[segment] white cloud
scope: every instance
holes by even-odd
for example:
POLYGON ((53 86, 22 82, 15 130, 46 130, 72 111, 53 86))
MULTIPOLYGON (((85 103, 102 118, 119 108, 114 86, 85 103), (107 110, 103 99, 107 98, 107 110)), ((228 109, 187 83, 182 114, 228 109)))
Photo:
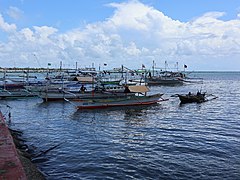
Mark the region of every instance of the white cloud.
POLYGON ((9 7, 8 11, 7 12, 8 15, 12 18, 16 20, 18 20, 22 17, 23 17, 24 12, 18 8, 16 7, 11 7, 13 6, 9 7))
POLYGON ((23 40, 24 39, 27 41, 34 41, 35 40, 33 31, 32 31, 28 28, 24 28, 26 29, 22 29, 20 32, 20 34, 24 35, 23 36, 23 40))
POLYGON ((58 30, 52 27, 50 27, 44 26, 40 27, 35 26, 33 27, 35 31, 34 30, 34 35, 36 39, 36 41, 39 41, 37 42, 44 45, 47 44, 53 44, 57 43, 54 41, 57 40, 53 38, 56 34, 58 30))
POLYGON ((6 32, 12 32, 16 30, 17 28, 15 24, 10 24, 5 22, 1 14, 0 15, 0 29, 1 29, 6 32))
POLYGON ((207 69, 215 68, 217 63, 223 70, 240 67, 239 57, 240 59, 240 19, 236 19, 225 21, 219 19, 225 14, 222 12, 209 12, 189 22, 182 22, 172 19, 153 7, 147 6, 135 0, 130 2, 108 4, 111 8, 115 8, 114 14, 104 21, 90 24, 81 29, 74 29, 64 33, 59 33, 57 28, 44 26, 40 27, 37 26, 25 28, 18 31, 15 25, 6 23, 1 15, 0 18, 0 28, 7 32, 14 31, 14 33, 9 34, 9 41, 5 43, 1 43, 0 50, 0 61, 3 65, 6 58, 18 61, 18 66, 31 66, 46 65, 48 61, 57 66, 61 60, 65 63, 75 65, 76 60, 82 67, 91 65, 93 61, 97 65, 106 62, 109 67, 115 67, 123 64, 130 67, 140 67, 142 63, 151 67, 152 59, 158 64, 163 64, 165 60, 174 61, 201 69, 207 69), (231 58, 232 63, 237 65, 233 67, 228 65, 226 60, 231 54, 235 58, 231 58), (36 56, 39 62, 36 64, 36 56))
POLYGON ((148 22, 147 17, 148 13, 153 9, 149 7, 137 2, 138 1, 131 1, 133 2, 124 3, 120 4, 114 3, 108 5, 117 9, 112 17, 109 19, 115 26, 124 28, 129 29, 143 30, 147 30, 148 28, 148 22), (137 10, 137 14, 136 12, 137 10))

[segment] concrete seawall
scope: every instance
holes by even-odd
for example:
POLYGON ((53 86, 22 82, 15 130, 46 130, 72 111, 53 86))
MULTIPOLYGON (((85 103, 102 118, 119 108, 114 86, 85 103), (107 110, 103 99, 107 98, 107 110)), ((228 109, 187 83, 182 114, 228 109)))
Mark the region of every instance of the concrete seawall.
POLYGON ((21 180, 27 180, 27 179, 23 166, 21 162, 14 143, 10 132, 5 122, 5 120, 3 116, 1 110, 0 112, 0 179, 4 179, 9 180, 7 179, 16 180, 14 179, 21 180))

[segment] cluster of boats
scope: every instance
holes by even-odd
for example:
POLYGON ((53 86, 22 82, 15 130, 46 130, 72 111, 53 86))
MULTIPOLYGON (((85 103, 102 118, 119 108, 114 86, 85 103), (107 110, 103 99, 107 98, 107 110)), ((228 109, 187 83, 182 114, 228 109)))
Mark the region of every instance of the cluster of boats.
MULTIPOLYGON (((65 100, 73 104, 80 109, 88 109, 121 106, 127 106, 148 105, 157 103, 161 101, 165 101, 167 99, 162 98, 163 94, 158 94, 148 95, 149 89, 147 85, 179 85, 184 83, 186 78, 185 74, 178 72, 169 72, 165 71, 157 72, 152 72, 141 69, 142 70, 131 70, 123 67, 121 68, 116 68, 110 71, 97 71, 92 68, 64 72, 62 71, 56 73, 48 72, 41 80, 36 76, 31 76, 26 72, 22 75, 14 78, 7 76, 4 72, 3 77, 0 81, 0 99, 7 98, 31 97, 36 96, 41 98, 45 101, 65 100)), ((178 95, 181 101, 204 102, 204 95, 202 100, 192 95, 187 97, 182 95, 178 95), (189 100, 194 98, 200 100, 189 100)))

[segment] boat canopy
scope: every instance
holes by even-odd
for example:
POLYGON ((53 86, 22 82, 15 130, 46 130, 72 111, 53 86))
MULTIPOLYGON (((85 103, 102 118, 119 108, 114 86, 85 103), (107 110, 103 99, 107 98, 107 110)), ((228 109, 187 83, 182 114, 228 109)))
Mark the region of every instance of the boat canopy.
POLYGON ((130 86, 128 87, 130 91, 130 92, 141 93, 149 92, 150 90, 147 86, 143 85, 138 85, 140 86, 130 86))
POLYGON ((94 82, 94 78, 89 76, 87 77, 75 77, 75 78, 77 81, 85 83, 89 82, 91 82, 89 83, 94 82))

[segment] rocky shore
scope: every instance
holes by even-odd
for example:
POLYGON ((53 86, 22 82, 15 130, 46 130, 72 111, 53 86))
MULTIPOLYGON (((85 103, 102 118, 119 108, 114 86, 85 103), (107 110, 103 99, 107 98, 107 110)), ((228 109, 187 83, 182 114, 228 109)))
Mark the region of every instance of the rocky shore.
POLYGON ((9 130, 11 134, 15 145, 19 156, 19 158, 23 166, 26 176, 28 180, 44 180, 46 179, 42 172, 37 168, 35 164, 32 163, 33 154, 28 153, 28 147, 25 143, 25 140, 21 138, 22 134, 22 132, 20 131, 13 130, 9 128, 9 130))

